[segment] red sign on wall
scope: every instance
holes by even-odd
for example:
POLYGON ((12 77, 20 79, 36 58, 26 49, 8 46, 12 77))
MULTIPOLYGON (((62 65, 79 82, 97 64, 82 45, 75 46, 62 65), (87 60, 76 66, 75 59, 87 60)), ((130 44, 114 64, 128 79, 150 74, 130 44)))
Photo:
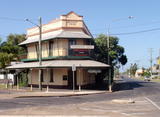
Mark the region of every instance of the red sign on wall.
POLYGON ((73 55, 76 56, 89 56, 89 50, 87 49, 73 49, 73 55))

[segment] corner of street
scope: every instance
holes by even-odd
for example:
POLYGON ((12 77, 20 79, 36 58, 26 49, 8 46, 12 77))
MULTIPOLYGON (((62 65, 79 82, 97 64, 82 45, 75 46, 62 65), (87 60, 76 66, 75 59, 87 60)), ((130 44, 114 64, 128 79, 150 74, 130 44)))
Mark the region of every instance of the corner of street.
POLYGON ((96 116, 119 117, 149 117, 153 116, 155 117, 159 117, 160 110, 159 106, 160 106, 159 94, 160 88, 160 83, 146 82, 134 79, 127 78, 123 78, 116 81, 116 88, 117 90, 111 93, 104 91, 85 90, 80 92, 76 91, 74 92, 71 90, 66 90, 56 89, 58 90, 53 89, 48 92, 42 91, 44 92, 33 91, 35 92, 25 91, 23 88, 18 91, 1 90, 0 97, 0 116, 7 115, 26 115, 49 116, 54 116, 58 115, 65 116, 96 116))

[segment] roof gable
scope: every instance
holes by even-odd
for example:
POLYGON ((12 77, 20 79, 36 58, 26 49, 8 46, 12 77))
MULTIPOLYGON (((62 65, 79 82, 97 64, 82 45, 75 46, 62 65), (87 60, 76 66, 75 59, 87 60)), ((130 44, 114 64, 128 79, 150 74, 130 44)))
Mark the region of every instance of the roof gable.
POLYGON ((61 19, 70 20, 83 20, 83 17, 79 15, 72 11, 70 12, 69 13, 65 15, 61 15, 61 19))
POLYGON ((66 16, 69 17, 72 16, 82 17, 84 16, 81 16, 72 11, 70 12, 65 15, 62 16, 66 16))

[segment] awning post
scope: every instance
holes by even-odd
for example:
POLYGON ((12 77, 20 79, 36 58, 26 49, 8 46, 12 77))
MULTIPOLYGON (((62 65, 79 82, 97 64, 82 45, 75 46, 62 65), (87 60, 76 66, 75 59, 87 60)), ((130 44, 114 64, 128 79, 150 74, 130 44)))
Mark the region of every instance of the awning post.
POLYGON ((16 75, 17 81, 17 90, 19 90, 19 81, 18 74, 16 75))
POLYGON ((42 69, 40 67, 39 69, 39 90, 42 91, 42 79, 41 81, 42 75, 41 77, 42 73, 42 69))
POLYGON ((32 86, 32 68, 31 70, 31 74, 30 79, 31 85, 30 86, 30 90, 33 91, 32 86))
POLYGON ((8 76, 8 72, 9 71, 5 70, 5 75, 6 85, 6 89, 8 89, 8 81, 9 83, 8 76))
POLYGON ((73 78, 73 93, 75 90, 75 75, 76 67, 74 63, 72 66, 73 78))
POLYGON ((49 69, 47 67, 47 87, 46 92, 49 92, 49 69))
MULTIPOLYGON (((80 75, 81 69, 79 67, 79 91, 81 91, 81 73, 80 75)), ((78 65, 81 66, 81 64, 78 65)))

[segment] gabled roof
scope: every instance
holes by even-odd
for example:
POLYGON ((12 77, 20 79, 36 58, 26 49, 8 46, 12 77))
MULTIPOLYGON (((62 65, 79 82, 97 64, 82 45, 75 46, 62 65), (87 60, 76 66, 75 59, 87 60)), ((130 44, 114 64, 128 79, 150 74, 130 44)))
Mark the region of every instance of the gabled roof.
POLYGON ((84 17, 80 15, 79 15, 73 11, 71 11, 65 15, 61 15, 63 16, 67 16, 71 14, 74 14, 78 16, 79 17, 84 17))
MULTIPOLYGON (((88 35, 83 32, 76 31, 78 32, 74 31, 59 31, 54 33, 53 33, 49 35, 42 35, 42 41, 49 40, 57 38, 63 38, 61 39, 69 38, 80 39, 78 38, 85 39, 91 39, 92 37, 88 35)), ((18 45, 23 45, 31 43, 34 43, 39 41, 39 36, 36 36, 32 37, 27 37, 29 38, 18 45)))
MULTIPOLYGON (((72 11, 65 15, 62 15, 58 20, 54 21, 53 21, 47 24, 43 24, 42 27, 42 41, 58 38, 62 38, 64 39, 68 38, 81 39, 89 39, 93 38, 93 37, 89 30, 85 24, 83 20, 82 16, 79 15, 72 11)), ((18 45, 26 45, 24 44, 34 43, 39 41, 39 29, 36 27, 32 28, 27 30, 27 34, 26 38, 28 38, 23 42, 18 45)))

